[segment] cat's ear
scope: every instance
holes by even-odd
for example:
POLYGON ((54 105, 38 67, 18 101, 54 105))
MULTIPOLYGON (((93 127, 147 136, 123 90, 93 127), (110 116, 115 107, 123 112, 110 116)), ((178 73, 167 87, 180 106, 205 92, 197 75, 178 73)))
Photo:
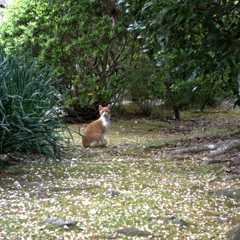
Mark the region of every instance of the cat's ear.
POLYGON ((101 111, 103 107, 101 106, 103 105, 99 105, 99 111, 101 111))

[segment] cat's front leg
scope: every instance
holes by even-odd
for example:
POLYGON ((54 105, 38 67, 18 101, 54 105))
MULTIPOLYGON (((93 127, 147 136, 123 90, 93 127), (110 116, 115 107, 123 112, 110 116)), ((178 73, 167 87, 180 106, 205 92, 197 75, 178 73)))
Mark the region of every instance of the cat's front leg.
POLYGON ((102 147, 103 145, 104 147, 107 146, 107 142, 108 143, 106 139, 106 138, 103 137, 101 140, 102 147))
POLYGON ((106 147, 107 143, 107 140, 103 137, 97 142, 97 146, 100 147, 106 147))
POLYGON ((106 147, 107 144, 107 140, 104 138, 100 138, 102 139, 96 140, 90 143, 90 147, 106 147))

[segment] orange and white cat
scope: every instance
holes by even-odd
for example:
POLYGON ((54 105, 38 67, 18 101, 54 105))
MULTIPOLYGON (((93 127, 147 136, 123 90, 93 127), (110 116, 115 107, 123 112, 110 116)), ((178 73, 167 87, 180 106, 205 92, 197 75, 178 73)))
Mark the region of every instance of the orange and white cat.
POLYGON ((105 139, 105 135, 107 131, 111 124, 111 120, 110 118, 111 116, 110 105, 108 105, 104 107, 101 105, 99 105, 99 111, 100 117, 96 120, 87 125, 87 126, 84 131, 84 133, 82 137, 82 143, 84 147, 103 147, 107 145, 107 140, 105 139))

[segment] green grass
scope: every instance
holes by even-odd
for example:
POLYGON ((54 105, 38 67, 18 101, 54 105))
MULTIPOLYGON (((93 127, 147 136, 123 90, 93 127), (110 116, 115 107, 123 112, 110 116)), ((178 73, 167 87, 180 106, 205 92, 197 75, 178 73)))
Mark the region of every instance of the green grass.
MULTIPOLYGON (((162 138, 166 140, 181 136, 176 133, 167 136, 163 134, 163 129, 173 127, 157 121, 137 119, 128 121, 120 120, 114 123, 109 137, 111 145, 105 149, 83 150, 79 144, 81 140, 75 135, 75 146, 69 151, 60 163, 42 161, 25 163, 8 169, 9 175, 1 178, 0 189, 0 239, 14 239, 19 238, 28 239, 56 239, 60 237, 67 239, 106 239, 110 236, 116 236, 116 230, 126 227, 137 227, 152 233, 156 239, 195 239, 199 240, 212 239, 226 239, 226 233, 231 227, 232 219, 239 219, 239 202, 212 194, 213 191, 239 186, 240 180, 224 180, 224 175, 218 166, 206 166, 197 161, 186 159, 180 161, 164 157, 159 150, 150 151, 143 148, 150 140, 157 141, 162 138), (41 223, 49 216, 54 216, 77 220, 78 224, 71 228, 62 228, 51 225, 47 226, 41 223), (183 227, 169 220, 173 216, 186 222, 189 226, 183 227), (119 192, 118 196, 112 197, 107 194, 107 189, 110 187, 119 192)), ((126 236, 119 235, 117 239, 130 239, 126 236)), ((186 137, 191 138, 193 132, 189 132, 186 137)), ((215 130, 209 129, 209 133, 216 134, 215 130)), ((141 239, 136 237, 131 239, 141 239)))

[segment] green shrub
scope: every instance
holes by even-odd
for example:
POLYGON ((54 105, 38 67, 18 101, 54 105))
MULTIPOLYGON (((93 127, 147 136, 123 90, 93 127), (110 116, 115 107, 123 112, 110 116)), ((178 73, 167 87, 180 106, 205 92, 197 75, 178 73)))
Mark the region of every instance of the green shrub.
POLYGON ((225 73, 221 75, 218 73, 214 73, 202 75, 198 77, 195 81, 195 93, 192 99, 194 104, 193 105, 195 108, 196 106, 201 109, 199 110, 204 110, 204 108, 209 106, 214 107, 218 106, 222 103, 224 99, 233 99, 233 94, 231 90, 234 88, 230 85, 229 74, 228 70, 225 73))
POLYGON ((119 16, 113 27, 111 12, 116 9, 108 3, 113 1, 103 0, 100 1, 96 0, 91 1, 87 0, 78 1, 72 0, 60 1, 38 0, 18 0, 7 10, 4 23, 0 28, 0 40, 7 52, 27 55, 36 59, 42 65, 48 64, 53 70, 52 74, 60 80, 58 86, 64 94, 65 100, 65 107, 74 108, 79 110, 87 106, 93 107, 100 103, 109 102, 112 97, 119 92, 120 77, 121 68, 121 63, 127 59, 128 54, 131 49, 126 46, 127 38, 130 35, 119 16))
POLYGON ((8 57, 4 54, 0 52, 0 153, 16 152, 33 153, 37 153, 47 155, 50 157, 54 157, 59 152, 58 141, 60 138, 60 134, 59 130, 62 125, 54 113, 54 107, 57 103, 57 92, 50 84, 48 71, 44 69, 40 70, 32 63, 24 63, 24 61, 15 57, 8 57))
POLYGON ((136 105, 141 113, 145 115, 150 115, 152 107, 156 105, 157 101, 164 99, 164 91, 163 80, 162 82, 158 75, 157 69, 152 61, 146 56, 142 54, 138 54, 135 58, 133 64, 127 67, 126 66, 125 80, 126 78, 125 88, 128 96, 136 105))

